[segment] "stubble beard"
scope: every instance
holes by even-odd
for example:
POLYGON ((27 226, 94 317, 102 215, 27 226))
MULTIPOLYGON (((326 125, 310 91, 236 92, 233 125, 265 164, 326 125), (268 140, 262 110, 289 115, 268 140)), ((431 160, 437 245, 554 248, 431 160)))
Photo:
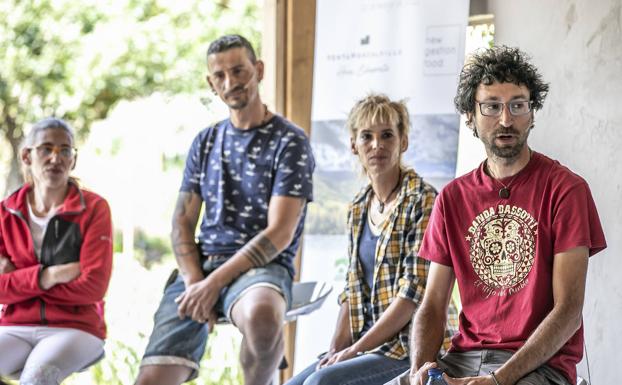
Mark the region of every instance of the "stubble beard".
POLYGON ((480 137, 486 148, 487 153, 491 154, 497 158, 503 159, 507 162, 510 162, 518 157, 525 146, 529 135, 530 128, 523 137, 519 132, 512 127, 502 129, 498 129, 494 134, 492 140, 485 138, 480 135, 480 137), (499 146, 494 143, 496 135, 500 132, 510 133, 517 136, 518 140, 517 143, 511 146, 499 146))
POLYGON ((488 145, 490 152, 494 155, 499 158, 508 159, 512 159, 518 156, 525 145, 526 141, 526 137, 525 139, 518 142, 514 145, 509 147, 504 146, 504 147, 497 146, 494 142, 488 145))
POLYGON ((238 99, 232 99, 234 100, 229 99, 225 101, 228 107, 233 110, 241 110, 247 107, 249 103, 248 97, 243 97, 243 96, 238 99))
POLYGON ((233 103, 229 103, 228 106, 230 109, 235 110, 241 110, 248 106, 248 102, 245 100, 241 101, 237 101, 233 103))

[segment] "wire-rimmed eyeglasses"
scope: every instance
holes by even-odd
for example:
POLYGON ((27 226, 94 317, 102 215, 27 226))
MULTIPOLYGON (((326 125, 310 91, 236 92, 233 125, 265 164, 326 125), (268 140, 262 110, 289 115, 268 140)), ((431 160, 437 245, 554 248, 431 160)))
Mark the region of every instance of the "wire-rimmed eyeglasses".
POLYGON ((77 148, 66 146, 58 146, 50 144, 43 144, 38 146, 27 148, 30 150, 34 149, 40 158, 46 158, 50 157, 54 154, 57 154, 61 157, 67 159, 71 159, 75 157, 77 153, 77 148))
POLYGON ((481 102, 475 101, 479 106, 481 114, 485 116, 497 117, 501 115, 505 105, 509 111, 512 116, 519 116, 524 115, 528 113, 532 110, 532 101, 520 100, 514 100, 516 101, 504 102, 506 103, 494 101, 486 102, 481 102))

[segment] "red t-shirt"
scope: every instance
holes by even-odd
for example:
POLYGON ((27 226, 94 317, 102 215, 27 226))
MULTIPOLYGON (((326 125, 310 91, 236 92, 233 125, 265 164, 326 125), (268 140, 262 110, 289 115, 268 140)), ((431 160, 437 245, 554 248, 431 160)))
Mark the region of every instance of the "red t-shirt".
MULTIPOLYGON (((587 246, 590 256, 604 249, 606 243, 596 208, 587 183, 580 177, 555 161, 541 154, 534 152, 527 166, 515 176, 502 180, 511 192, 508 199, 499 198, 498 192, 503 186, 484 172, 484 162, 480 167, 448 184, 438 196, 419 254, 430 261, 452 267, 457 279, 463 307, 460 317, 459 331, 452 340, 452 350, 502 349, 515 351, 521 347, 553 307, 552 272, 554 255, 579 246, 587 246)), ((574 385, 576 379, 576 364, 582 359, 583 343, 583 327, 581 327, 547 364, 557 369, 574 385)))

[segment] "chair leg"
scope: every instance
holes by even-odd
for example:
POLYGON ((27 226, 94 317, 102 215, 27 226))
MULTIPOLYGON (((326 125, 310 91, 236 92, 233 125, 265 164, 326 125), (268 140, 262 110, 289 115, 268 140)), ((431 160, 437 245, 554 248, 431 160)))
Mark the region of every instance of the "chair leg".
POLYGON ((275 371, 275 372, 271 385, 280 385, 280 374, 281 370, 287 369, 289 365, 285 355, 283 355, 282 359, 279 365, 275 371))
POLYGON ((586 380, 581 377, 577 377, 577 385, 588 385, 590 384, 586 380))

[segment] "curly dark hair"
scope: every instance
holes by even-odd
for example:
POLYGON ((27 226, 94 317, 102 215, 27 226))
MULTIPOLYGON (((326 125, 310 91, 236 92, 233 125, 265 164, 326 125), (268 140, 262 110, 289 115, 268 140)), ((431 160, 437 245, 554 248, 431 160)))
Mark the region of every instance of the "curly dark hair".
POLYGON ((240 35, 234 34, 229 35, 224 35, 210 43, 207 52, 207 56, 214 54, 219 53, 235 48, 245 48, 247 51, 248 57, 253 64, 256 62, 257 58, 254 50, 251 44, 247 39, 240 35))
POLYGON ((542 108, 544 100, 548 94, 549 84, 544 82, 536 67, 529 62, 530 57, 517 48, 502 46, 496 46, 491 48, 477 51, 468 58, 461 72, 454 102, 456 109, 461 113, 473 113, 475 109, 475 95, 479 84, 490 85, 495 82, 521 84, 526 86, 530 93, 533 109, 538 110, 542 108))

